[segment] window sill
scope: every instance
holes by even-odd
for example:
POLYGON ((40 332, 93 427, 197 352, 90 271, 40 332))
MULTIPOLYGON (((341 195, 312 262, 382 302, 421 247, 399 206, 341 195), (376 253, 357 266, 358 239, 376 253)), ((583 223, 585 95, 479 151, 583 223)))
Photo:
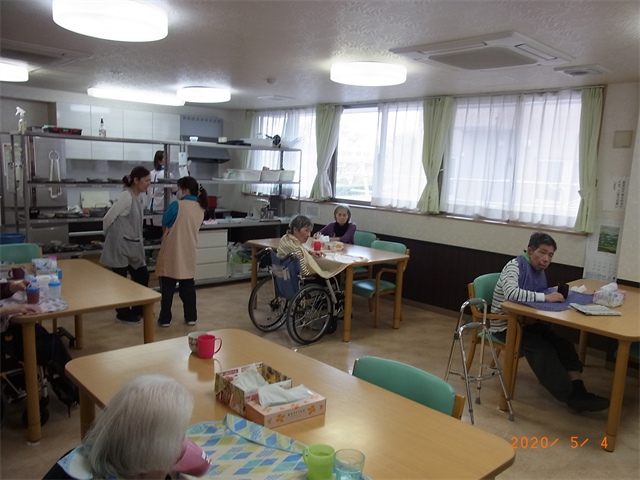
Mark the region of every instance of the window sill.
POLYGON ((379 207, 354 203, 334 201, 329 201, 319 202, 308 199, 300 199, 303 201, 308 201, 314 203, 323 203, 329 205, 337 205, 343 203, 348 205, 352 208, 399 213, 409 215, 426 216, 451 220, 463 221, 476 223, 497 225, 538 231, 543 230, 546 232, 555 232, 572 235, 587 236, 589 233, 581 232, 577 232, 570 228, 519 223, 477 218, 473 218, 443 213, 435 214, 402 209, 396 209, 389 207, 379 207))

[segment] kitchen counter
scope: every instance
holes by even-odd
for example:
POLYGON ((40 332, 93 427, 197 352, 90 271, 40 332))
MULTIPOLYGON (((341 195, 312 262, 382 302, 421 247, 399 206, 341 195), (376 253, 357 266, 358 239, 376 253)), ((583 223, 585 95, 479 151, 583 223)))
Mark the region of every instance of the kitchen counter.
POLYGON ((281 219, 263 220, 256 220, 252 218, 234 218, 230 219, 217 219, 217 224, 207 225, 205 224, 201 225, 200 230, 228 229, 233 228, 258 227, 280 226, 282 223, 281 219))

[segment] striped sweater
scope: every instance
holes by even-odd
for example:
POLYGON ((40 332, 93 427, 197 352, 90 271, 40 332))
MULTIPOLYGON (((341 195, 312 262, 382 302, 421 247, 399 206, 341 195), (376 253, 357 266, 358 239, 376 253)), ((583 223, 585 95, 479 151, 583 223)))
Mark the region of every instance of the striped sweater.
MULTIPOLYGON (((496 314, 508 314, 501 308, 502 304, 506 301, 537 302, 545 302, 545 294, 541 292, 537 292, 523 289, 519 287, 519 280, 520 272, 517 257, 505 264, 495 288, 491 308, 491 313, 496 314)), ((507 320, 491 320, 491 326, 490 330, 496 332, 506 330, 508 321, 507 320)))

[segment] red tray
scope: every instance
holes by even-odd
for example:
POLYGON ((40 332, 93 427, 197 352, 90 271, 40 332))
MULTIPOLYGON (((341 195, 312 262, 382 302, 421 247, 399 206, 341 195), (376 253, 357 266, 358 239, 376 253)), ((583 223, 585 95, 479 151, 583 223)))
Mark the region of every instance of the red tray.
POLYGON ((53 126, 48 126, 50 127, 44 127, 43 130, 44 132, 53 133, 64 134, 77 135, 81 135, 82 133, 82 129, 74 128, 69 128, 53 126))

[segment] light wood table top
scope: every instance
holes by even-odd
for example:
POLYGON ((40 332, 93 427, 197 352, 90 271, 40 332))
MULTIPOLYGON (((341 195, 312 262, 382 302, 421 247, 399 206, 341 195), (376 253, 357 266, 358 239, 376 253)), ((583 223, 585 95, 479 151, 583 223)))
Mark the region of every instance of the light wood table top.
MULTIPOLYGON (((511 302, 503 303, 502 308, 509 313, 505 350, 504 377, 510 397, 513 398, 515 381, 517 372, 515 367, 519 353, 522 331, 517 321, 520 316, 526 316, 578 329, 580 333, 579 355, 583 362, 585 358, 589 332, 617 339, 618 346, 606 432, 606 450, 614 452, 622 407, 629 353, 631 342, 640 341, 640 289, 622 286, 619 288, 626 291, 626 296, 623 304, 614 309, 621 312, 622 316, 586 316, 572 309, 556 312, 540 310, 511 302)), ((588 288, 585 293, 592 294, 606 282, 588 279, 580 279, 570 283, 570 287, 584 285, 588 288)), ((502 394, 499 408, 507 410, 506 399, 502 394)))
MULTIPOLYGON (((345 244, 343 253, 350 255, 367 259, 366 261, 349 264, 345 271, 345 300, 343 324, 343 342, 349 342, 350 338, 353 286, 353 274, 356 267, 385 263, 397 262, 397 270, 395 282, 396 287, 395 292, 394 305, 393 328, 399 328, 401 319, 401 306, 404 270, 409 259, 409 255, 385 251, 356 245, 345 244)), ((252 290, 257 285, 258 273, 256 254, 259 249, 268 248, 276 251, 279 244, 280 238, 251 240, 247 242, 252 248, 252 269, 251 286, 252 290)))
MULTIPOLYGON (((192 393, 196 402, 191 423, 220 420, 235 411, 215 400, 214 389, 215 372, 256 362, 263 362, 291 377, 295 385, 302 384, 328 398, 326 414, 278 427, 278 432, 307 444, 328 443, 336 449, 355 448, 366 454, 365 474, 374 479, 469 479, 492 478, 514 463, 515 452, 507 441, 352 376, 342 371, 245 331, 226 329, 209 332, 223 339, 222 349, 213 360, 203 360, 192 354, 184 337, 77 358, 67 364, 67 375, 81 387, 81 408, 105 405, 124 382, 138 375, 160 373, 174 377, 192 393)), ((92 412, 81 411, 84 430, 90 424, 92 412)))
MULTIPOLYGON (((83 348, 83 314, 120 307, 143 305, 143 338, 145 343, 154 341, 153 304, 161 299, 160 293, 129 280, 95 263, 83 259, 59 260, 57 265, 63 272, 61 295, 68 305, 67 309, 54 312, 47 312, 35 315, 13 316, 10 322, 22 324, 28 420, 28 438, 32 443, 40 440, 42 436, 40 421, 40 414, 37 375, 35 331, 35 322, 69 316, 74 316, 76 348, 83 348)), ((32 266, 27 265, 27 270, 32 266)))

